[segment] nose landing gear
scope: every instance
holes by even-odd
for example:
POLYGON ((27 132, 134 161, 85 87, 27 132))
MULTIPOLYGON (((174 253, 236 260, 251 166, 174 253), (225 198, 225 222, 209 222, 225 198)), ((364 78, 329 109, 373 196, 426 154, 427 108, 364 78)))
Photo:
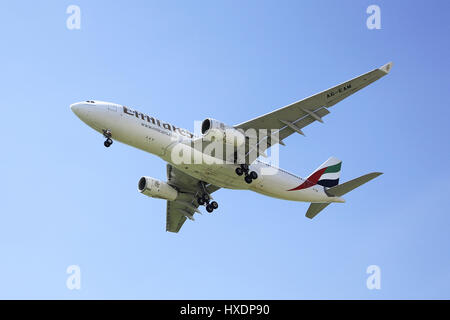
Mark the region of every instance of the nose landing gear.
POLYGON ((245 174, 244 180, 249 184, 254 180, 255 180, 258 178, 258 174, 254 171, 250 171, 249 166, 246 164, 241 164, 240 166, 235 169, 235 173, 239 176, 243 176, 241 175, 245 174))
POLYGON ((110 147, 113 142, 113 140, 109 138, 106 140, 105 139, 104 146, 106 147, 110 147))
POLYGON ((112 135, 110 130, 103 130, 103 134, 106 139, 104 143, 104 146, 108 148, 109 147, 112 145, 113 141, 111 138, 112 135))

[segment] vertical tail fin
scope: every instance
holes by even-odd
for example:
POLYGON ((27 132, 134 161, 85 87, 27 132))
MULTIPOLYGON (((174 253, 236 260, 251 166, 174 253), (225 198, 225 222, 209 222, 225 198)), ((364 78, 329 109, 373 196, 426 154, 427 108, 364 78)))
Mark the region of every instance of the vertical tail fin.
POLYGON ((326 161, 309 176, 308 176, 307 180, 314 184, 318 184, 325 187, 333 187, 338 185, 340 176, 342 161, 334 157, 331 157, 326 161))

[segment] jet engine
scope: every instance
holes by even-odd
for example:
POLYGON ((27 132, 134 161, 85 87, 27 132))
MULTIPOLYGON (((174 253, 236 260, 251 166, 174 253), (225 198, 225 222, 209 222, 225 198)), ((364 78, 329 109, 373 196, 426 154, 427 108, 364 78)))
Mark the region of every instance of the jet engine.
POLYGON ((175 200, 178 196, 178 191, 171 186, 167 183, 163 181, 154 178, 148 177, 141 177, 138 183, 138 191, 143 194, 150 197, 163 199, 171 201, 175 200))
POLYGON ((221 139, 224 143, 232 145, 239 147, 243 146, 245 143, 245 136, 243 132, 232 127, 226 125, 214 119, 209 118, 202 121, 201 131, 205 140, 212 141, 219 139, 221 139))

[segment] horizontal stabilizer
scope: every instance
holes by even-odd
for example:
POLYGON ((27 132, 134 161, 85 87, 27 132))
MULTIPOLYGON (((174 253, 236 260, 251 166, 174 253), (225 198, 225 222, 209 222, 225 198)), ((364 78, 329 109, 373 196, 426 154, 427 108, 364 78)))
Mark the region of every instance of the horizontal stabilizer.
POLYGON ((360 186, 381 175, 383 173, 377 172, 373 172, 360 177, 349 181, 339 185, 333 187, 329 189, 327 189, 327 194, 339 197, 351 191, 360 186))
POLYGON ((331 203, 312 203, 309 207, 307 213, 306 212, 306 217, 311 219, 313 218, 321 211, 331 203))
MULTIPOLYGON (((373 172, 375 173, 370 173, 355 179, 349 181, 339 185, 337 185, 326 190, 326 193, 331 196, 339 197, 370 181, 371 180, 383 174, 379 172, 373 172)), ((328 206, 331 203, 311 203, 306 214, 306 217, 311 219, 315 217, 318 213, 328 206)))

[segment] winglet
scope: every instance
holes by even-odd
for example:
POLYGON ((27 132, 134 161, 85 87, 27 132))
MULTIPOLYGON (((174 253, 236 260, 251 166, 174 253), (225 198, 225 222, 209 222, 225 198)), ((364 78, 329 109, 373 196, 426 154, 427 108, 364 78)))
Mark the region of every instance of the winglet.
POLYGON ((392 68, 393 64, 394 63, 390 62, 386 64, 379 68, 379 70, 383 71, 384 73, 388 74, 392 68))

